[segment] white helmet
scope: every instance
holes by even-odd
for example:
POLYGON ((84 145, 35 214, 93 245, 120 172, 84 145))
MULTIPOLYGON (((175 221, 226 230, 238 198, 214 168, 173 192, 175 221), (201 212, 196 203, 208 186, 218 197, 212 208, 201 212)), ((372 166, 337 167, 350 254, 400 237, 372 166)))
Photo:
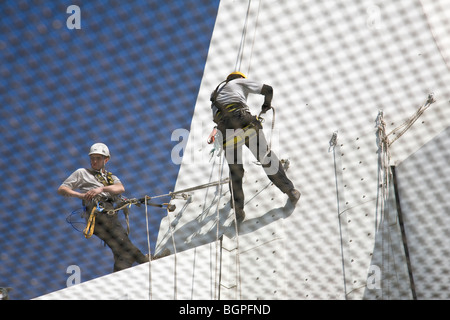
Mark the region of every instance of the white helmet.
POLYGON ((110 157, 110 153, 108 148, 105 144, 101 143, 96 143, 92 145, 90 149, 89 155, 94 154, 99 154, 108 157, 110 157))

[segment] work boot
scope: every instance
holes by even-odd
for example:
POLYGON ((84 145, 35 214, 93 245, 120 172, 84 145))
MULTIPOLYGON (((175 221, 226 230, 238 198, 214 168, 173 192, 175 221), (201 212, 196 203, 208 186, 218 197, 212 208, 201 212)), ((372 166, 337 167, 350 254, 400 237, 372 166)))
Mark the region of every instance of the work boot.
POLYGON ((291 203, 295 206, 299 200, 301 195, 301 193, 297 190, 293 188, 287 194, 291 203))
POLYGON ((236 219, 238 224, 241 224, 245 218, 245 213, 243 209, 241 208, 236 208, 235 212, 236 216, 236 219))

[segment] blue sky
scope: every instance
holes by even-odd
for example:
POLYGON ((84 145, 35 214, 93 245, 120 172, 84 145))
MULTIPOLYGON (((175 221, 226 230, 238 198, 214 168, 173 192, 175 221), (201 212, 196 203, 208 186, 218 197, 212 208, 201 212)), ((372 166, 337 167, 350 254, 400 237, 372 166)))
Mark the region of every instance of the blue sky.
MULTIPOLYGON (((125 185, 127 198, 159 195, 172 191, 180 168, 170 160, 171 149, 178 143, 170 140, 172 131, 179 128, 189 129, 220 0, 163 1, 159 0, 135 1, 46 1, 4 1, 0 3, 1 20, 0 25, 0 131, 2 209, 0 227, 0 287, 12 287, 11 299, 28 299, 63 288, 69 276, 66 272, 68 265, 80 266, 82 282, 110 273, 113 265, 112 253, 95 237, 87 240, 66 222, 66 216, 81 207, 80 200, 64 198, 56 194, 57 188, 70 173, 81 167, 89 167, 88 149, 94 142, 105 142, 110 148, 112 156, 107 168, 118 176, 125 185), (66 8, 71 5, 78 5, 81 10, 81 29, 68 30, 66 8)), ((143 251, 147 251, 144 208, 133 207, 130 216, 132 241, 143 251)), ((166 214, 165 210, 153 208, 150 212, 152 250, 155 244, 161 218, 166 214)))

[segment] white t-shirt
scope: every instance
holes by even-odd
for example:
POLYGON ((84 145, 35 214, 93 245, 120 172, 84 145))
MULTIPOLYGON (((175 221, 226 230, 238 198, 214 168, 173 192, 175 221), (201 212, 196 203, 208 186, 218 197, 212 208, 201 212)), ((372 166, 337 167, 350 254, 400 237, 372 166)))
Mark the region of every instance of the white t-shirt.
MULTIPOLYGON (((247 98, 249 93, 260 94, 263 87, 263 84, 259 82, 243 78, 239 78, 230 81, 220 87, 219 86, 216 102, 224 106, 233 103, 241 103, 245 106, 247 103, 247 98)), ((213 103, 212 108, 213 116, 217 113, 218 109, 213 103)))
MULTIPOLYGON (((63 182, 61 186, 65 186, 73 190, 79 189, 81 193, 85 193, 92 189, 104 186, 101 182, 96 179, 94 175, 84 168, 80 168, 74 172, 63 182)), ((105 197, 112 198, 115 200, 121 196, 111 194, 108 192, 103 192, 99 194, 105 197)), ((114 183, 121 183, 118 177, 113 174, 111 177, 114 183)))

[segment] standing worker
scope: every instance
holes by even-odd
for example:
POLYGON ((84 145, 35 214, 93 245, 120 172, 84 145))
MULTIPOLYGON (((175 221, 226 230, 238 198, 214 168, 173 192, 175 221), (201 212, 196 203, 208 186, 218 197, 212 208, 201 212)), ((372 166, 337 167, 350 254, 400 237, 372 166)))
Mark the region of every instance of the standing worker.
POLYGON ((211 96, 213 119, 222 136, 225 154, 228 164, 230 173, 231 189, 234 202, 234 209, 238 223, 242 222, 245 218, 244 205, 244 195, 242 185, 242 181, 244 174, 244 169, 242 163, 242 144, 237 143, 233 132, 237 130, 248 130, 257 133, 253 135, 245 134, 245 144, 262 165, 268 177, 283 193, 287 194, 291 203, 295 206, 301 195, 299 191, 295 189, 293 184, 286 175, 285 171, 281 163, 275 154, 269 148, 263 132, 261 123, 258 118, 250 113, 247 104, 247 98, 249 93, 256 94, 260 94, 264 96, 264 102, 261 108, 261 113, 265 113, 272 108, 271 103, 273 95, 273 90, 271 86, 247 79, 243 73, 236 71, 228 75, 227 79, 220 83, 212 93, 211 96), (232 134, 232 142, 230 147, 230 131, 232 134), (257 139, 255 143, 251 139, 257 139))
MULTIPOLYGON (((90 159, 91 169, 80 168, 71 174, 62 184, 58 189, 58 194, 69 197, 75 197, 83 200, 83 205, 88 215, 90 214, 88 224, 95 235, 106 243, 113 253, 114 257, 114 272, 131 267, 134 262, 140 263, 149 262, 149 257, 143 254, 131 241, 128 237, 128 234, 118 219, 118 213, 114 209, 114 203, 121 201, 120 195, 125 189, 119 178, 106 170, 105 165, 110 159, 110 153, 108 147, 102 143, 95 143, 90 149, 89 155, 90 159)), ((91 234, 87 236, 85 228, 85 236, 89 238, 91 234)))

